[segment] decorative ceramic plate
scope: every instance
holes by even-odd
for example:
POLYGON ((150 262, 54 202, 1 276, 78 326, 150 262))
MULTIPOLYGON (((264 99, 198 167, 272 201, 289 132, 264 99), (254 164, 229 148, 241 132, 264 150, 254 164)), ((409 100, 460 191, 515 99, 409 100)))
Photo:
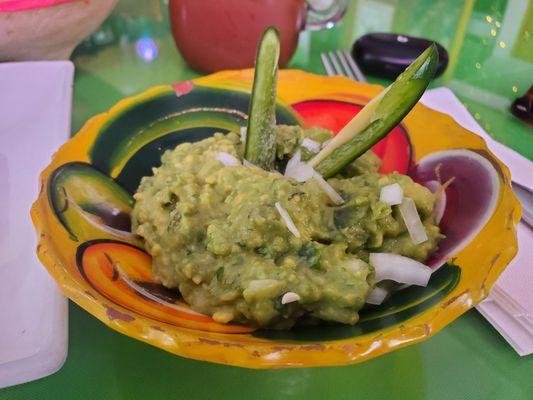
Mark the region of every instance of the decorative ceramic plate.
MULTIPOLYGON (((193 312, 177 293, 161 286, 151 275, 151 258, 143 249, 143 242, 129 232, 132 195, 143 176, 150 175, 164 151, 184 142, 201 140, 219 131, 238 131, 246 122, 253 71, 224 72, 173 85, 153 88, 137 96, 123 100, 107 112, 91 119, 77 135, 60 149, 42 175, 40 195, 31 212, 39 237, 38 256, 67 296, 113 329, 181 356, 221 363, 254 368, 353 364, 428 338, 483 299, 498 276, 516 253, 515 226, 519 218, 519 206, 510 189, 508 170, 487 149, 482 139, 460 127, 448 116, 418 104, 402 123, 373 149, 384 161, 380 171, 408 173, 416 180, 431 187, 431 181, 456 179, 446 190, 447 203, 440 227, 446 236, 429 264, 435 270, 427 287, 410 287, 396 293, 379 306, 368 306, 360 312, 361 320, 356 326, 330 325, 297 328, 289 331, 256 330, 245 326, 218 324, 209 317, 193 312)), ((296 71, 281 71, 279 78, 277 124, 319 125, 337 132, 367 102, 381 90, 379 86, 357 83, 341 77, 323 77, 296 71)))

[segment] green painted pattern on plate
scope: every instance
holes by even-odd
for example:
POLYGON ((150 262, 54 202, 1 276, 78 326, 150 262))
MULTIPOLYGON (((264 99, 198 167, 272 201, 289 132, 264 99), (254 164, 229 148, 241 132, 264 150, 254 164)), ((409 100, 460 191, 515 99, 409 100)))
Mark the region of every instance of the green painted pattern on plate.
MULTIPOLYGON (((93 165, 105 173, 114 177, 118 175, 123 165, 142 147, 156 139, 172 132, 190 128, 217 128, 221 131, 234 130, 238 131, 240 126, 245 126, 250 96, 248 92, 205 87, 197 85, 192 91, 179 97, 170 89, 157 96, 130 106, 125 111, 109 121, 102 129, 95 141, 89 153, 93 165)), ((299 125, 300 120, 291 108, 278 103, 276 107, 276 120, 278 124, 299 125)))

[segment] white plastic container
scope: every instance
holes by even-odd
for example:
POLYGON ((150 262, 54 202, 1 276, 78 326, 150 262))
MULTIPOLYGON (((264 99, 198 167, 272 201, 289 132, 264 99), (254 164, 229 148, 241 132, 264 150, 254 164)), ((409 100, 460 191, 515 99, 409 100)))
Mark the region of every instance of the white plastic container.
POLYGON ((38 177, 40 172, 49 162, 52 154, 69 137, 71 113, 72 85, 74 67, 69 61, 56 62, 33 62, 0 64, 0 388, 17 384, 44 377, 58 370, 63 364, 67 356, 68 303, 36 256, 36 235, 30 217, 30 208, 38 193, 38 177))

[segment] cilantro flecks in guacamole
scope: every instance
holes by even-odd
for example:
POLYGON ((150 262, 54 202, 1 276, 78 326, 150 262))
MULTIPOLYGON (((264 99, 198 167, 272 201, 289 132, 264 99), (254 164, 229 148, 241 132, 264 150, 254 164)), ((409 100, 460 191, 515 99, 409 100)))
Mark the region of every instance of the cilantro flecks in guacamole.
MULTIPOLYGON (((369 293, 375 286, 373 269, 368 263, 368 253, 373 252, 397 253, 423 262, 434 251, 441 236, 432 216, 436 196, 429 191, 402 174, 382 175, 378 173, 379 159, 371 152, 364 154, 328 182, 343 199, 343 204, 336 206, 315 178, 301 184, 274 171, 266 171, 254 166, 226 166, 216 158, 217 152, 225 152, 242 161, 243 146, 237 133, 219 134, 199 142, 182 144, 163 155, 161 167, 156 169, 153 176, 143 178, 135 197, 136 201, 132 216, 133 231, 145 239, 146 249, 153 257, 153 274, 164 286, 178 290, 195 311, 211 315, 219 323, 235 322, 282 329, 291 327, 298 321, 327 320, 354 325, 369 293), (397 182, 415 203, 429 239, 420 245, 413 244, 397 207, 379 202, 381 187, 397 182), (286 210, 301 236, 290 232, 275 203, 286 210)), ((302 129, 294 126, 277 126, 277 166, 283 172, 286 161, 300 149, 304 160, 313 154, 301 145, 305 136, 322 143, 332 135, 321 128, 302 129)))

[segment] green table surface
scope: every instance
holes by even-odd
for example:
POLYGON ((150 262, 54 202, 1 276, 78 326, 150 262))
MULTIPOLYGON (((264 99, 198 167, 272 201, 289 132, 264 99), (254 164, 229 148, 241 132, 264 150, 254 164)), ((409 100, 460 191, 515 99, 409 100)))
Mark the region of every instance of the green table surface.
MULTIPOLYGON (((533 357, 519 357, 497 332, 474 310, 469 311, 434 337, 426 341, 354 366, 282 370, 252 370, 223 366, 180 358, 117 333, 71 303, 69 329, 69 355, 62 369, 50 377, 0 391, 0 399, 209 399, 237 398, 256 399, 288 398, 323 399, 533 399, 533 357)), ((444 1, 422 0, 350 0, 347 13, 341 24, 327 31, 302 33, 297 51, 289 67, 324 74, 320 59, 320 52, 335 49, 349 49, 356 38, 367 32, 384 31, 421 36, 439 41, 449 50, 450 64, 445 74, 434 82, 433 86, 446 86, 452 89, 490 135, 533 160, 533 129, 515 118, 507 111, 512 100, 526 91, 533 82, 533 0, 456 0, 444 1)), ((186 66, 175 47, 169 29, 165 0, 123 0, 111 16, 93 36, 80 45, 73 56, 76 68, 72 130, 76 132, 90 116, 105 110, 122 98, 139 92, 151 86, 192 78, 199 75, 186 66), (158 55, 151 61, 143 60, 135 50, 140 39, 156 45, 158 55)), ((368 81, 384 84, 388 82, 370 77, 368 81)))

